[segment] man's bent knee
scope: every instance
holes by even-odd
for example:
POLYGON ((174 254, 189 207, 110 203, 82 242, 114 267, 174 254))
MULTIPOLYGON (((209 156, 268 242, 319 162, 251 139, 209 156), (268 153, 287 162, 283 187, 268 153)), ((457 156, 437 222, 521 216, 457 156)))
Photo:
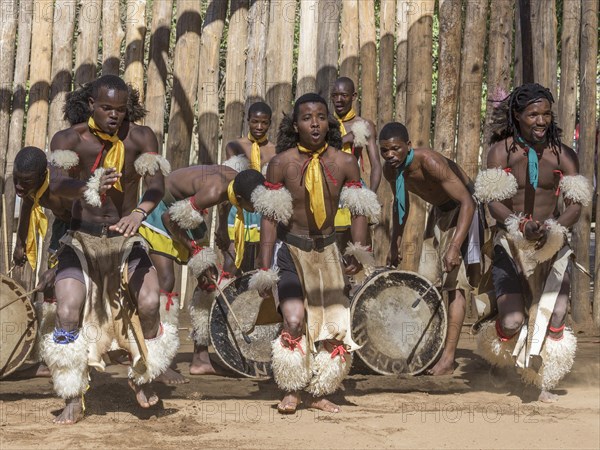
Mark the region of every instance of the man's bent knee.
POLYGON ((503 333, 508 336, 511 336, 515 334, 520 330, 524 323, 525 318, 522 313, 511 313, 502 318, 500 322, 500 325, 503 333))

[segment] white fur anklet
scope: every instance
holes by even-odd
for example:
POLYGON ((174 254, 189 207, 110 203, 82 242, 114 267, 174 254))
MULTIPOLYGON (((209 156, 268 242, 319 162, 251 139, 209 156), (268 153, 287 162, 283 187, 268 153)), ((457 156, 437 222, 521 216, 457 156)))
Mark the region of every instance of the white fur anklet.
POLYGON ((129 378, 137 385, 147 384, 153 380, 167 369, 172 361, 179 347, 178 329, 169 323, 161 323, 158 335, 152 339, 145 339, 147 349, 146 370, 143 374, 136 372, 131 366, 129 369, 129 378))
POLYGON ((167 292, 161 291, 160 296, 160 318, 161 322, 168 323, 178 328, 178 321, 180 305, 179 293, 175 292, 167 292))
POLYGON ((210 311, 212 303, 218 292, 217 290, 210 292, 197 288, 195 290, 188 309, 190 316, 192 328, 190 336, 197 345, 207 347, 210 343, 210 334, 209 329, 210 311))
POLYGON ((297 341, 283 338, 279 336, 272 341, 272 368, 275 381, 279 388, 287 392, 297 391, 305 388, 309 382, 312 375, 309 362, 309 356, 307 355, 306 340, 304 335, 297 341), (283 340, 286 341, 285 345, 283 340))
POLYGON ((340 347, 344 347, 340 345, 331 353, 322 348, 314 357, 311 364, 313 376, 305 390, 315 397, 321 397, 335 392, 341 385, 344 379, 348 374, 350 370, 352 362, 352 355, 343 349, 344 354, 335 352, 340 347))
POLYGON ((57 343, 54 339, 54 333, 45 334, 42 352, 42 358, 51 371, 54 388, 58 396, 64 399, 68 399, 80 396, 85 393, 89 384, 88 373, 88 360, 87 343, 84 337, 81 335, 72 342, 66 343, 57 343))
POLYGON ((515 365, 512 355, 517 339, 516 335, 508 340, 501 340, 496 331, 496 324, 492 321, 488 321, 482 325, 477 335, 477 354, 479 355, 491 365, 495 367, 511 367, 515 365))

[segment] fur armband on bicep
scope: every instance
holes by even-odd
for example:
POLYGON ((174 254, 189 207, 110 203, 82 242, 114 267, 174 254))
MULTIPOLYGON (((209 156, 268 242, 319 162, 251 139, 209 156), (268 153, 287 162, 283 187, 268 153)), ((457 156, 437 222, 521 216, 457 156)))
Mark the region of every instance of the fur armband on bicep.
POLYGON ((188 270, 189 268, 196 279, 204 272, 211 267, 216 267, 217 261, 217 256, 214 250, 211 248, 205 247, 207 248, 202 248, 194 254, 194 255, 188 262, 188 270))
POLYGON ((355 216, 366 216, 370 223, 378 223, 379 216, 381 212, 381 207, 375 193, 366 187, 352 184, 349 188, 348 185, 344 186, 340 194, 340 206, 343 208, 348 208, 351 214, 355 216))
POLYGON ((93 175, 88 179, 87 184, 86 182, 87 187, 84 193, 84 198, 86 202, 92 206, 98 207, 102 207, 102 198, 99 191, 100 189, 100 179, 104 172, 104 168, 100 167, 95 170, 93 175))
POLYGON ((502 201, 513 197, 517 193, 518 185, 516 178, 511 173, 499 168, 480 171, 475 182, 475 195, 478 200, 485 203, 493 201, 502 201))
POLYGON ((354 256, 358 262, 362 265, 366 267, 371 267, 375 266, 375 262, 372 251, 369 246, 364 246, 350 242, 346 248, 344 254, 346 256, 354 256))
POLYGON ((366 146, 370 137, 370 134, 368 122, 364 120, 358 120, 352 127, 352 131, 354 138, 353 142, 356 147, 362 148, 366 146))
POLYGON ((588 179, 582 175, 576 175, 574 176, 563 176, 559 184, 559 188, 563 193, 564 199, 586 206, 592 201, 592 188, 588 179))
POLYGON ((48 163, 52 166, 67 170, 77 166, 79 163, 79 157, 77 153, 73 151, 69 150, 53 150, 48 157, 48 163))
POLYGON ((135 160, 134 165, 136 172, 143 177, 147 175, 153 176, 159 169, 165 177, 171 172, 171 164, 162 156, 155 153, 144 153, 135 160))
POLYGON ((201 211, 196 208, 193 204, 193 197, 175 202, 169 209, 170 218, 177 223, 182 229, 194 229, 204 222, 204 218, 201 211))
POLYGON ((254 189, 251 196, 251 200, 256 212, 258 212, 264 216, 277 222, 287 224, 292 215, 293 207, 292 197, 289 191, 283 186, 271 189, 264 186, 259 186, 254 189))
POLYGON ((250 290, 264 291, 275 287, 279 279, 278 270, 269 269, 267 270, 263 270, 261 269, 251 276, 248 286, 250 290))
POLYGON ((235 155, 220 164, 227 167, 239 172, 246 170, 250 168, 250 163, 248 159, 245 155, 235 155))

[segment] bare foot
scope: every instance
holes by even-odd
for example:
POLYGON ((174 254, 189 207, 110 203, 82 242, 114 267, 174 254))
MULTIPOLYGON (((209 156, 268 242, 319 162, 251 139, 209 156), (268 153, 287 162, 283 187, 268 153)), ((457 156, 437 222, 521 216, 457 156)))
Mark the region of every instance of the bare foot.
POLYGON ((337 413, 341 412, 341 408, 337 405, 326 399, 321 397, 322 398, 311 397, 308 403, 308 408, 318 409, 326 412, 337 413))
POLYGON ((299 392, 292 392, 287 394, 277 406, 278 412, 281 414, 294 414, 297 408, 301 401, 299 392))
POLYGON ((426 374, 434 376, 449 375, 453 373, 454 369, 455 363, 453 358, 448 358, 442 357, 432 368, 426 371, 426 374))
POLYGON ((66 400, 65 408, 62 410, 61 414, 54 419, 54 423, 62 425, 68 425, 73 424, 77 422, 83 418, 83 412, 82 397, 74 397, 66 400))
POLYGON ((538 398, 539 401, 546 403, 553 403, 558 402, 559 398, 559 396, 548 391, 542 390, 538 398))
POLYGON ((190 363, 189 370, 191 375, 209 375, 218 374, 217 370, 213 367, 207 350, 202 349, 195 352, 193 354, 192 362, 190 363))
POLYGON ((128 380, 129 385, 134 391, 136 395, 136 399, 142 408, 148 408, 158 403, 159 399, 157 395, 153 392, 149 384, 142 385, 138 386, 132 380, 128 380))
POLYGON ((189 383, 189 380, 179 373, 172 369, 173 368, 168 367, 164 373, 155 378, 155 381, 170 385, 182 384, 189 383))

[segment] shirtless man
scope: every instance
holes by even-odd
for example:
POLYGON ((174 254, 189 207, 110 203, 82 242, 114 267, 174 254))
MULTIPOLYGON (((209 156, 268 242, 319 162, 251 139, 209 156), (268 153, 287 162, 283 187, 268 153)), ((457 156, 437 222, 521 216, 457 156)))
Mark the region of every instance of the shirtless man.
POLYGON ((102 356, 110 347, 113 339, 131 354, 132 362, 129 372, 129 382, 141 407, 147 408, 157 403, 158 399, 148 384, 168 367, 178 348, 177 329, 159 320, 159 287, 156 273, 147 254, 144 240, 135 234, 143 220, 162 198, 164 191, 163 169, 169 166, 157 153, 158 145, 155 135, 149 128, 131 123, 128 86, 119 77, 106 75, 76 91, 66 101, 65 112, 80 111, 80 122, 56 134, 51 141, 52 156, 55 162, 49 190, 59 196, 73 199, 71 230, 62 241, 64 246, 59 256, 56 277, 57 314, 56 329, 44 338, 44 359, 51 370, 55 389, 67 404, 55 422, 69 425, 80 420, 83 414, 83 395, 88 387, 88 364, 103 370, 102 356), (137 315, 132 316, 121 310, 130 300, 136 304, 137 315), (138 204, 138 187, 142 176, 147 188, 138 204), (87 97, 77 110, 69 103, 87 97), (138 317, 142 329, 134 323, 138 317))
POLYGON ((394 193, 393 221, 390 252, 387 259, 388 265, 397 266, 403 257, 400 252, 403 233, 409 209, 409 192, 413 193, 432 205, 425 231, 422 255, 418 272, 448 292, 449 306, 449 315, 447 335, 444 350, 440 359, 428 373, 432 375, 444 375, 453 373, 455 362, 455 354, 466 310, 465 291, 470 290, 474 283, 470 283, 467 265, 480 263, 479 252, 479 216, 472 195, 472 183, 460 167, 437 152, 426 148, 413 149, 405 126, 396 122, 385 124, 380 132, 379 141, 381 155, 385 160, 383 172, 394 193), (474 239, 467 239, 470 233, 474 239), (436 235, 442 236, 437 242, 436 235))
MULTIPOLYGON (((42 273, 36 289, 44 294, 43 302, 38 310, 38 315, 40 334, 49 326, 54 326, 55 306, 54 283, 56 264, 56 253, 59 247, 59 241, 67 231, 71 218, 71 211, 72 201, 57 196, 49 190, 49 172, 46 154, 40 149, 36 147, 25 147, 15 156, 13 178, 16 195, 22 199, 21 210, 17 230, 15 248, 13 254, 13 263, 19 267, 28 262, 34 271, 37 265, 37 236, 44 238, 47 230, 48 222, 42 208, 46 208, 52 211, 54 217, 49 248, 48 269, 42 273)), ((33 367, 26 370, 27 375, 50 377, 50 372, 45 363, 41 362, 33 367)), ((35 348, 39 347, 38 341, 35 348)))
POLYGON ((591 187, 589 181, 579 174, 578 158, 575 152, 560 142, 560 132, 551 109, 554 99, 549 89, 534 83, 519 86, 496 107, 493 118, 494 128, 487 160, 487 170, 481 171, 476 180, 476 196, 487 203, 491 214, 497 222, 492 273, 498 308, 497 322, 488 322, 480 331, 479 352, 495 367, 517 366, 522 370, 523 381, 536 385, 541 391, 538 399, 543 402, 557 402, 557 395, 550 392, 571 369, 575 353, 576 339, 572 331, 565 328, 570 283, 567 265, 571 252, 567 240, 567 230, 578 221, 582 207, 591 201, 591 187), (558 202, 560 193, 563 194, 565 209, 560 213, 558 202))
POLYGON ((380 208, 375 195, 360 183, 358 166, 353 156, 338 150, 341 139, 336 121, 329 115, 326 101, 316 94, 305 94, 296 101, 292 117, 285 117, 278 136, 277 153, 268 166, 265 187, 257 196, 253 206, 263 215, 261 224, 260 259, 262 269, 253 276, 248 285, 264 295, 274 287, 278 307, 284 319, 283 332, 272 343, 272 362, 275 381, 286 394, 278 406, 279 413, 294 413, 301 400, 300 391, 305 390, 309 393, 308 406, 330 412, 339 412, 341 408, 325 398, 340 386, 351 365, 351 352, 358 347, 352 339, 348 299, 344 294, 344 280, 340 253, 335 240, 334 218, 340 202, 352 212, 352 241, 345 253, 348 262, 346 273, 353 274, 359 271, 362 263, 372 263, 372 255, 366 246, 367 217, 379 215, 380 208))
MULTIPOLYGON (((209 339, 208 322, 211 304, 215 294, 214 280, 218 275, 216 269, 216 255, 212 249, 201 247, 205 240, 204 231, 198 231, 204 226, 204 216, 208 214, 208 208, 218 205, 218 224, 216 234, 216 243, 224 251, 229 247, 229 236, 227 230, 227 218, 232 204, 238 205, 243 211, 253 211, 251 197, 253 190, 264 182, 264 176, 256 171, 246 169, 248 162, 244 156, 232 158, 222 165, 200 165, 176 170, 166 178, 164 199, 154 212, 150 214, 140 229, 140 233, 151 245, 151 258, 158 272, 161 290, 168 303, 167 308, 177 313, 179 308, 177 293, 172 292, 175 283, 174 262, 186 263, 199 283, 189 307, 195 345, 190 371, 191 375, 217 374, 210 360, 208 351, 209 339)), ((178 378, 168 371, 160 379, 170 384, 179 384, 178 378)))
MULTIPOLYGON (((272 110, 265 102, 256 102, 249 107, 247 119, 249 131, 248 135, 228 143, 226 147, 226 156, 228 160, 236 156, 243 155, 250 161, 250 168, 265 174, 267 165, 275 154, 275 144, 269 141, 267 134, 271 124, 272 110)), ((255 261, 260 235, 260 215, 256 213, 244 212, 245 232, 245 258, 237 254, 233 244, 235 228, 235 221, 237 214, 237 208, 233 207, 230 211, 228 219, 228 226, 231 243, 228 247, 228 251, 224 253, 224 269, 225 273, 235 274, 240 270, 244 272, 255 269, 255 261)))

